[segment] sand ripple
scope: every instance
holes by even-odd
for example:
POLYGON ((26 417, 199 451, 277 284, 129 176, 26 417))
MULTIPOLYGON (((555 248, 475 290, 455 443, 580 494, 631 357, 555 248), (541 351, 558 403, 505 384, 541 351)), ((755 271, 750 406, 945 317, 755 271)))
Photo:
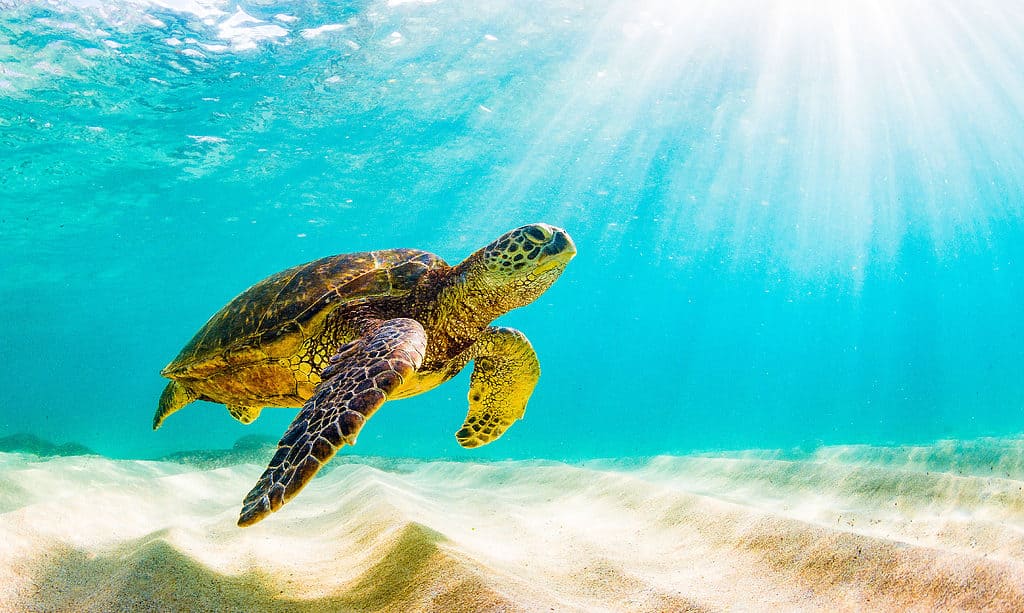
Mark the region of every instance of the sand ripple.
POLYGON ((299 498, 263 523, 244 530, 234 526, 240 499, 263 468, 252 463, 206 470, 174 462, 115 461, 95 456, 45 458, 24 454, 0 454, 0 609, 23 611, 214 610, 468 611, 901 610, 1024 611, 1024 440, 987 440, 918 447, 831 447, 804 455, 771 451, 566 464, 539 461, 486 463, 394 461, 361 463, 350 457, 309 486, 299 498))

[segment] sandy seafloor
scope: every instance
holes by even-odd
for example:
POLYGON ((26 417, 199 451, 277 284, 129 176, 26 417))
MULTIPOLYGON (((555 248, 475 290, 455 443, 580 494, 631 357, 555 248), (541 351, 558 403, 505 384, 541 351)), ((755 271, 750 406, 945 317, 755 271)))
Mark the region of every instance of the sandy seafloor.
POLYGON ((93 455, 43 457, 28 453, 0 453, 0 608, 13 611, 215 610, 220 611, 641 611, 1024 610, 1024 439, 987 439, 916 447, 826 447, 810 453, 761 451, 568 464, 544 461, 470 462, 394 460, 341 456, 297 498, 267 520, 246 530, 234 526, 241 499, 260 473, 262 449, 224 454, 199 453, 162 461, 115 460, 93 455))

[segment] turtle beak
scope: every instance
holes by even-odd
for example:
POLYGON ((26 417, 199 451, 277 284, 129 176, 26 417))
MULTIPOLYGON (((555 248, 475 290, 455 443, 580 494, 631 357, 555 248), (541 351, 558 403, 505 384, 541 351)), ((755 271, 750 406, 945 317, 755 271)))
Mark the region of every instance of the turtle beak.
POLYGON ((551 236, 547 243, 541 250, 541 260, 536 269, 536 273, 542 273, 557 267, 564 267, 577 253, 576 246, 566 231, 558 227, 546 226, 551 231, 551 236))
POLYGON ((549 243, 543 250, 546 254, 556 254, 563 255, 566 262, 574 257, 577 253, 576 246, 566 231, 562 229, 551 227, 553 233, 549 243))

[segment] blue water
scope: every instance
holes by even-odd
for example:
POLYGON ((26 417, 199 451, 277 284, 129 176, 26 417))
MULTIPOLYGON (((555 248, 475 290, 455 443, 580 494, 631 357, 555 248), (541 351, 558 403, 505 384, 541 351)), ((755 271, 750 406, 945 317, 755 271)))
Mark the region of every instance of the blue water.
POLYGON ((0 390, 0 436, 27 431, 57 442, 76 441, 112 457, 153 457, 180 449, 227 447, 244 434, 280 435, 295 413, 269 409, 254 425, 241 426, 221 406, 196 402, 152 433, 150 421, 165 380, 158 373, 211 314, 248 285, 289 266, 340 252, 397 247, 427 248, 454 263, 512 227, 540 220, 568 229, 580 251, 561 279, 539 301, 500 320, 523 330, 536 346, 544 372, 524 419, 490 447, 465 452, 452 437, 464 418, 468 372, 429 394, 387 405, 370 421, 351 453, 428 457, 579 458, 848 443, 904 443, 1024 432, 1024 80, 1024 4, 998 1, 808 2, 553 1, 315 2, 180 0, 0 2, 0 390))

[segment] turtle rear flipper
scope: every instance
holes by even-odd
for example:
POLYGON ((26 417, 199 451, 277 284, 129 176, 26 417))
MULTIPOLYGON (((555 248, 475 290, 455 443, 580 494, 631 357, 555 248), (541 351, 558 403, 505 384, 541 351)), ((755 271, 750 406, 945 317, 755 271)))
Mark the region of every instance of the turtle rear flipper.
POLYGON ((179 410, 188 404, 200 398, 194 391, 176 380, 171 380, 165 388, 159 401, 158 408, 154 415, 152 427, 154 431, 160 427, 165 419, 171 414, 179 410))
POLYGON ((259 416, 262 410, 262 406, 227 405, 227 409, 232 417, 241 423, 247 425, 256 420, 259 416))
POLYGON ((342 347, 321 374, 322 380, 281 439, 276 453, 257 483, 245 498, 238 522, 238 526, 247 526, 258 522, 294 497, 326 462, 330 460, 341 446, 355 444, 357 435, 365 422, 409 376, 419 368, 425 353, 427 340, 423 327, 414 319, 398 318, 384 322, 361 338, 342 347))

